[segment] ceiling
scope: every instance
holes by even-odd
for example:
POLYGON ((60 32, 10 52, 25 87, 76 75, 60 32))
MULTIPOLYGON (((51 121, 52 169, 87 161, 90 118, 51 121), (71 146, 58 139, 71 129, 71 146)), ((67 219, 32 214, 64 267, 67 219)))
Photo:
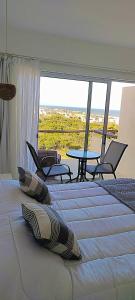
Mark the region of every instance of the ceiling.
POLYGON ((101 43, 131 47, 135 47, 135 0, 63 0, 8 0, 8 26, 16 27, 21 29, 49 34, 58 35, 60 36, 101 43))

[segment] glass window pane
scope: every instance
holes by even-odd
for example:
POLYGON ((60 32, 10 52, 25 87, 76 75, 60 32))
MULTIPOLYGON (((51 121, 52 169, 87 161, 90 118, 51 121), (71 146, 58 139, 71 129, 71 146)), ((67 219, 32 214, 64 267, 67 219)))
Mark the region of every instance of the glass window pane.
MULTIPOLYGON (((69 157, 66 156, 66 152, 70 149, 83 149, 84 145, 85 132, 86 118, 86 114, 88 94, 88 89, 89 83, 84 81, 71 80, 67 79, 53 78, 45 77, 41 77, 40 86, 40 98, 39 121, 38 148, 43 149, 49 150, 54 149, 60 154, 62 158, 62 163, 66 158, 66 163, 69 163, 69 157), (41 134, 40 130, 44 130, 41 134)), ((74 162, 72 158, 70 161, 74 162)), ((76 170, 77 172, 77 165, 76 170)))
POLYGON ((90 126, 89 140, 88 149, 92 151, 94 151, 101 152, 102 134, 104 122, 104 118, 105 104, 106 98, 107 84, 105 83, 93 82, 92 97, 91 107, 90 126))

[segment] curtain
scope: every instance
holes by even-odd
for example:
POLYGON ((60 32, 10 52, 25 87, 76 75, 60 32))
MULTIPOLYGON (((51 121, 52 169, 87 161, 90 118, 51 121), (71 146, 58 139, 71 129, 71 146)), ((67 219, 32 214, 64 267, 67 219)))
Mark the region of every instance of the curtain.
POLYGON ((18 174, 17 170, 17 166, 21 166, 26 169, 33 171, 35 170, 35 166, 30 153, 26 145, 26 139, 33 145, 36 150, 37 146, 37 140, 38 118, 39 103, 40 91, 40 69, 39 62, 35 60, 19 58, 14 58, 13 61, 12 77, 12 81, 16 86, 16 96, 14 100, 10 102, 10 165, 12 176, 17 179, 18 174))
MULTIPOLYGON (((1 98, 0 100, 0 173, 9 173, 10 171, 9 151, 9 102, 3 101, 1 98)), ((5 83, 9 82, 11 78, 11 74, 12 64, 11 59, 6 56, 0 55, 0 81, 1 83, 5 83)))

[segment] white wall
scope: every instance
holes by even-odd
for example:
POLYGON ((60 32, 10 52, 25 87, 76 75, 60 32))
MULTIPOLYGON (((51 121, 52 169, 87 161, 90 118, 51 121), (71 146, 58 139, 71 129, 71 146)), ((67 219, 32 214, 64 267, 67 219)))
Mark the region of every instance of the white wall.
POLYGON ((122 176, 131 177, 135 178, 135 87, 126 87, 124 88, 123 89, 122 98, 120 116, 118 140, 127 144, 128 144, 128 146, 126 150, 119 166, 119 170, 118 170, 121 175, 122 176))
MULTIPOLYGON (((60 36, 47 35, 39 33, 33 32, 24 31, 11 28, 8 28, 8 52, 23 55, 41 58, 46 61, 42 66, 42 70, 61 71, 94 76, 108 77, 120 79, 129 80, 135 79, 135 50, 131 48, 117 47, 107 45, 97 44, 73 39, 58 37, 60 36)), ((4 43, 0 42, 0 52, 4 51, 4 43)))
MULTIPOLYGON (((40 33, 24 31, 12 28, 8 28, 8 52, 14 54, 42 58, 41 70, 46 71, 62 72, 71 74, 92 76, 116 79, 122 79, 126 81, 131 80, 135 81, 135 50, 131 48, 117 47, 105 45, 86 42, 73 39, 69 39, 56 36, 49 35, 45 35, 40 33)), ((3 31, 0 26, 0 33, 3 32, 0 36, 0 53, 5 51, 4 41, 1 37, 4 36, 3 31)), ((15 139, 14 134, 14 118, 11 122, 12 133, 11 135, 12 139, 15 139)), ((123 134, 121 139, 123 140, 123 134)), ((130 152, 134 151, 134 149, 130 152)))

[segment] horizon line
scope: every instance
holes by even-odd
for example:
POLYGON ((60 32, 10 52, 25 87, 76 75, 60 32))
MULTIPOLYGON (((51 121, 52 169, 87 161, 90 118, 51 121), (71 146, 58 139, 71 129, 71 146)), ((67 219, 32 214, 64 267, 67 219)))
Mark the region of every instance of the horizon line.
MULTIPOLYGON (((40 104, 40 106, 51 107, 56 107, 69 108, 80 108, 87 109, 87 107, 83 107, 73 106, 69 106, 55 105, 50 105, 46 104, 48 105, 40 104)), ((104 110, 106 109, 103 108, 92 108, 90 109, 104 110)), ((120 109, 119 109, 111 109, 109 110, 120 111, 120 109)))

